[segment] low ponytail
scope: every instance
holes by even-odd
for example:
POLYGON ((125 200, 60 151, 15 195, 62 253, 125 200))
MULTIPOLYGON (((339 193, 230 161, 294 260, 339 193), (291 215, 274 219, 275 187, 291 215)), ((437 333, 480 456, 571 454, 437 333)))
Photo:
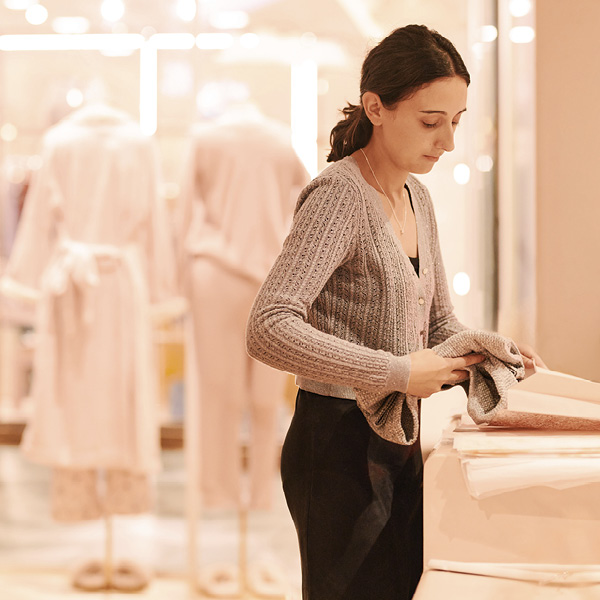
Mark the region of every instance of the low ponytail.
POLYGON ((372 135, 372 125, 365 113, 361 104, 357 105, 348 104, 342 111, 344 116, 331 131, 330 136, 331 151, 327 159, 328 162, 332 162, 337 161, 351 154, 357 150, 367 145, 372 135))

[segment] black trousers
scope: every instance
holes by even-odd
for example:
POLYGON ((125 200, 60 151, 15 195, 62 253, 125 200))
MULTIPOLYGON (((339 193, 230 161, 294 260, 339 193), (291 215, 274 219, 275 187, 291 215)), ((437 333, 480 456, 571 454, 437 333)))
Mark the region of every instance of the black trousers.
POLYGON ((283 446, 281 466, 282 480, 287 503, 298 533, 302 570, 303 600, 409 600, 413 595, 422 572, 423 538, 423 465, 419 439, 412 446, 403 446, 383 440, 370 428, 355 401, 324 396, 300 390, 297 397, 295 413, 283 446))

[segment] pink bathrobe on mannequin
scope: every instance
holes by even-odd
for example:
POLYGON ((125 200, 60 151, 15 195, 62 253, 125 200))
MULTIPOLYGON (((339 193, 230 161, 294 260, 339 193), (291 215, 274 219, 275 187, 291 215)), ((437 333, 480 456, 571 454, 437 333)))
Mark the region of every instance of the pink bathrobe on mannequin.
POLYGON ((285 375, 250 358, 246 353, 244 339, 247 316, 257 292, 279 252, 289 227, 298 193, 310 178, 291 146, 289 128, 262 116, 254 108, 245 105, 210 124, 202 125, 195 130, 184 177, 181 200, 176 222, 176 236, 181 277, 192 307, 198 370, 200 411, 201 482, 204 506, 218 508, 270 508, 278 450, 278 408, 283 394, 285 375), (241 429, 246 410, 249 417, 249 499, 242 486, 241 429))
POLYGON ((158 192, 158 163, 153 143, 126 114, 100 105, 82 108, 49 130, 44 140, 42 169, 36 174, 26 204, 6 273, 9 278, 39 293, 36 328, 36 347, 32 393, 35 410, 26 430, 22 447, 26 457, 57 468, 123 470, 135 473, 151 473, 159 468, 159 432, 156 364, 153 359, 149 312, 150 302, 170 298, 174 291, 173 253, 166 211, 158 192))

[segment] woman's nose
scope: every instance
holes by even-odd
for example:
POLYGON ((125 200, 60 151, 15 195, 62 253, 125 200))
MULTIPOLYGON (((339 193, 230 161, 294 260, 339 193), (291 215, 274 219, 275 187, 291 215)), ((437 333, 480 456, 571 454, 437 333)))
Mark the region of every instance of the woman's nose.
POLYGON ((447 152, 451 152, 455 148, 454 139, 454 128, 451 126, 447 127, 443 127, 443 131, 439 131, 441 135, 437 145, 447 152))

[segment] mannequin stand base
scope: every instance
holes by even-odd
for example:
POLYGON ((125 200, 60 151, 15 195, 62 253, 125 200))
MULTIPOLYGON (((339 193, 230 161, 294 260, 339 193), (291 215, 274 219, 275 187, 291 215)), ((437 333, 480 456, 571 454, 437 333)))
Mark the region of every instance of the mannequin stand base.
POLYGON ((150 575, 144 568, 131 561, 119 561, 112 570, 110 580, 106 574, 105 563, 99 560, 90 560, 79 567, 75 570, 72 581, 72 585, 77 589, 88 592, 94 592, 112 590, 135 593, 143 590, 148 587, 150 580, 150 575))
POLYGON ((76 588, 83 591, 94 592, 109 590, 134 593, 144 590, 150 582, 150 574, 146 569, 132 561, 126 560, 120 561, 113 566, 113 541, 112 520, 110 516, 106 515, 104 520, 105 524, 105 553, 104 560, 91 560, 81 565, 75 570, 71 584, 76 588))

